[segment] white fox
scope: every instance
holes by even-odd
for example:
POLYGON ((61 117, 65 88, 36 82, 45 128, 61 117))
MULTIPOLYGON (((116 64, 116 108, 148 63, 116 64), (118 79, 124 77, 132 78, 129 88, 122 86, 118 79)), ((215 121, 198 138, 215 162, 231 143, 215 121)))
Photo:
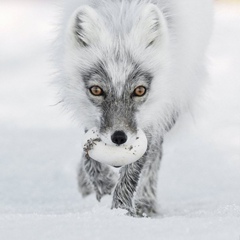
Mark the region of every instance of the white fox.
POLYGON ((205 62, 205 54, 211 31, 212 19, 212 0, 79 0, 67 2, 63 9, 63 28, 59 50, 63 55, 58 55, 59 61, 61 92, 61 99, 65 107, 70 110, 85 131, 97 127, 102 139, 107 144, 123 145, 140 129, 144 132, 147 138, 147 151, 140 159, 133 163, 121 166, 119 178, 116 183, 115 173, 109 166, 89 158, 83 153, 78 179, 80 191, 84 197, 94 191, 99 201, 103 195, 113 193, 113 199, 112 208, 124 208, 133 216, 151 216, 157 213, 157 207, 156 192, 159 166, 162 155, 162 144, 165 133, 171 129, 180 114, 191 105, 196 96, 198 96, 206 77, 205 62))

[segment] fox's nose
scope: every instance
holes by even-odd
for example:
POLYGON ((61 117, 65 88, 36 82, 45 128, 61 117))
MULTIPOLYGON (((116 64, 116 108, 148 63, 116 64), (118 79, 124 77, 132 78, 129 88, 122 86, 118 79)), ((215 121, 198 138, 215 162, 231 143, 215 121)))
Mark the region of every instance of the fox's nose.
POLYGON ((118 145, 124 144, 127 140, 127 135, 122 131, 115 131, 111 137, 112 142, 118 145))

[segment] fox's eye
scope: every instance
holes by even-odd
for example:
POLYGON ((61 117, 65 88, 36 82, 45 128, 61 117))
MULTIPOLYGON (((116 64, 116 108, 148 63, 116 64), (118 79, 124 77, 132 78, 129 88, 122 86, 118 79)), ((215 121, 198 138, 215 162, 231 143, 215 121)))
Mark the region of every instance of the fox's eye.
POLYGON ((104 93, 102 89, 98 86, 93 86, 89 89, 91 94, 95 96, 102 96, 104 93))
POLYGON ((140 97, 144 96, 147 90, 146 89, 144 86, 140 86, 136 88, 133 93, 133 96, 140 97))

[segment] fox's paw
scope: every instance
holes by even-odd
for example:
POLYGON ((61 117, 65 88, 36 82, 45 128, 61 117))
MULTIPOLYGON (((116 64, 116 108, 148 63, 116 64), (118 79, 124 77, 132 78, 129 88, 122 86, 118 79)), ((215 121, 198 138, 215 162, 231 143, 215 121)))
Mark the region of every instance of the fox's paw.
POLYGON ((98 201, 101 201, 101 198, 105 195, 111 195, 113 187, 115 186, 115 183, 109 179, 108 182, 104 182, 100 181, 94 183, 94 189, 96 193, 96 197, 98 201))
POLYGON ((152 217, 157 215, 158 214, 157 207, 155 201, 151 200, 139 199, 141 200, 136 200, 135 203, 136 214, 140 217, 152 217))
POLYGON ((126 195, 124 196, 120 190, 116 187, 116 188, 113 195, 112 207, 111 207, 112 209, 117 208, 123 209, 128 211, 128 215, 132 216, 136 216, 134 208, 132 206, 132 202, 131 198, 126 197, 126 195))
POLYGON ((115 177, 114 173, 110 173, 106 175, 104 174, 99 174, 97 178, 93 180, 94 189, 96 193, 96 197, 99 202, 103 196, 106 195, 111 195, 113 189, 116 184, 116 175, 115 177))

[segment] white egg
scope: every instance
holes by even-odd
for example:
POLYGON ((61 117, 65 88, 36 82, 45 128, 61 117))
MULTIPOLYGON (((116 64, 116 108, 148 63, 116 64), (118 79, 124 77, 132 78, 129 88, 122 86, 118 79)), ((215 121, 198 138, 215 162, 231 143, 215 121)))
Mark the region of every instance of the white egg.
POLYGON ((121 166, 129 164, 134 162, 138 160, 143 156, 147 149, 147 139, 145 133, 140 129, 138 129, 133 141, 128 145, 124 144, 120 145, 110 145, 102 141, 101 136, 97 128, 95 127, 87 132, 84 137, 84 145, 83 149, 91 158, 99 162, 107 164, 113 166, 121 166))

